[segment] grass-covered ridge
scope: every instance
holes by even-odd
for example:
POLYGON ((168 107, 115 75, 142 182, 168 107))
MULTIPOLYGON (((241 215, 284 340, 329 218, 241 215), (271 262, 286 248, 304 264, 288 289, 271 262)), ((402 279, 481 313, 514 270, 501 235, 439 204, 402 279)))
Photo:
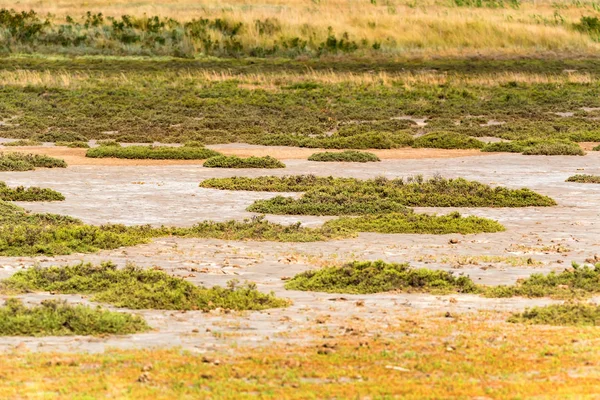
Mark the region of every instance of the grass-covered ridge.
POLYGON ((0 171, 26 171, 33 170, 36 168, 66 168, 67 164, 64 160, 51 157, 44 155, 20 153, 16 152, 0 152, 0 171))
POLYGON ((600 325, 600 306, 594 304, 576 303, 568 302, 564 304, 558 304, 531 308, 519 313, 514 313, 508 320, 508 322, 515 323, 563 326, 596 326, 600 325))
POLYGON ((103 145, 99 147, 89 149, 86 153, 86 157, 95 158, 110 158, 133 159, 158 159, 163 160, 167 159, 186 160, 199 160, 219 156, 218 152, 205 148, 182 146, 184 147, 148 146, 129 146, 125 147, 109 145, 103 145))
POLYGON ((285 164, 278 160, 270 156, 260 157, 251 157, 243 158, 235 156, 215 156, 207 159, 202 166, 210 168, 264 168, 268 169, 285 168, 285 164))
POLYGON ((308 159, 309 161, 330 162, 376 162, 380 161, 379 157, 372 153, 348 150, 341 152, 327 152, 315 153, 311 155, 308 159))
POLYGON ((323 292, 361 294, 386 292, 390 291, 413 292, 458 293, 478 293, 479 289, 469 277, 463 276, 456 277, 451 272, 412 268, 407 264, 389 264, 382 261, 372 261, 359 262, 355 261, 339 267, 327 267, 322 269, 301 273, 286 282, 285 289, 292 290, 315 291, 323 292))
POLYGON ((493 188, 487 185, 463 179, 448 179, 437 177, 426 180, 419 176, 406 179, 388 179, 383 177, 366 180, 350 178, 318 177, 307 175, 294 176, 246 178, 242 177, 209 179, 202 182, 200 187, 230 190, 271 191, 286 192, 306 192, 298 199, 288 197, 278 196, 271 199, 255 201, 247 210, 255 212, 279 214, 333 215, 374 214, 405 211, 407 207, 419 206, 442 207, 506 207, 551 206, 557 204, 550 198, 536 193, 528 189, 511 189, 500 187, 493 188))
POLYGON ((570 177, 565 181, 568 182, 587 183, 591 183, 600 184, 600 176, 594 175, 583 174, 579 174, 570 177))
POLYGON ((92 300, 132 309, 204 310, 219 308, 238 310, 259 310, 270 308, 287 306, 289 301, 277 298, 272 294, 264 294, 256 290, 253 284, 238 285, 234 280, 230 282, 227 288, 215 287, 209 288, 199 287, 181 278, 171 276, 159 270, 154 269, 146 270, 130 264, 121 270, 111 263, 96 265, 82 263, 73 266, 44 268, 34 267, 19 272, 0 282, 0 290, 7 293, 23 293, 39 291, 49 291, 57 293, 75 293, 93 295, 92 300))
POLYGON ((26 188, 22 186, 11 188, 7 186, 5 182, 0 181, 0 201, 60 201, 65 200, 65 197, 60 193, 51 189, 46 188, 32 187, 26 188))
POLYGON ((25 306, 19 299, 8 299, 4 306, 0 307, 0 336, 53 336, 84 335, 129 334, 147 331, 149 327, 141 317, 120 312, 115 312, 93 307, 81 305, 72 305, 56 300, 46 300, 36 306, 25 306))
POLYGON ((479 149, 483 148, 485 144, 479 140, 460 133, 450 132, 433 132, 417 138, 413 142, 412 146, 416 148, 428 148, 451 149, 479 149))

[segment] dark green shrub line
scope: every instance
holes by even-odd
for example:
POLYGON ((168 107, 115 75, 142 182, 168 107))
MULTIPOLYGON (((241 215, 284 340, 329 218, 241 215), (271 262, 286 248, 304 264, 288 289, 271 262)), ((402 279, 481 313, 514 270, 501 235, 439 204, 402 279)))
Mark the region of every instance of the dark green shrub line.
POLYGON ((36 168, 65 168, 67 165, 65 161, 60 159, 55 158, 44 155, 17 153, 9 152, 11 153, 4 153, 0 152, 0 171, 26 171, 33 170, 36 168))
POLYGON ((15 140, 17 141, 3 143, 4 146, 14 147, 23 146, 38 146, 42 145, 42 143, 38 141, 26 139, 22 139, 18 140, 15 140))
POLYGON ((86 153, 86 157, 95 158, 111 158, 134 159, 166 159, 189 160, 197 160, 206 159, 221 155, 217 152, 206 148, 188 147, 173 147, 135 146, 124 147, 108 145, 104 145, 99 147, 89 149, 86 153))
POLYGON ((0 307, 0 336, 51 336, 84 335, 129 334, 147 331, 151 329, 141 317, 120 312, 115 312, 82 305, 72 305, 56 300, 45 300, 38 306, 27 307, 19 299, 8 299, 3 307, 0 307))
POLYGON ((600 306, 593 304, 571 303, 552 305, 531 308, 519 313, 514 313, 507 321, 511 323, 517 323, 543 325, 566 326, 596 326, 600 325, 600 306))
POLYGON ((55 146, 60 146, 72 148, 90 148, 88 142, 84 141, 77 141, 71 142, 61 141, 57 141, 59 142, 55 142, 55 146))
POLYGON ((266 135, 254 140, 258 144, 269 146, 289 146, 309 148, 340 149, 391 149, 411 146, 414 142, 412 134, 408 132, 374 132, 359 133, 347 136, 336 134, 329 136, 310 137, 299 135, 282 134, 266 135))
POLYGON ((405 292, 431 292, 443 294, 454 293, 479 293, 480 289, 472 281, 468 276, 455 277, 451 272, 412 268, 407 264, 388 264, 380 260, 361 262, 355 261, 340 267, 328 267, 318 270, 303 272, 288 280, 285 285, 286 289, 291 290, 316 291, 320 292, 362 294, 396 291, 405 292))
POLYGON ((268 169, 285 168, 285 164, 278 160, 270 156, 241 158, 236 156, 218 156, 207 159, 202 166, 210 168, 264 168, 268 169))
POLYGON ((482 151, 487 152, 506 152, 521 153, 525 155, 584 155, 585 153, 581 147, 576 143, 569 140, 548 140, 535 138, 532 139, 517 141, 491 143, 484 146, 482 151))
POLYGON ((43 268, 35 267, 19 272, 0 282, 0 290, 6 293, 24 293, 38 291, 50 291, 54 293, 88 294, 93 296, 92 300, 130 309, 202 310, 206 311, 217 308, 240 310, 259 310, 290 305, 289 301, 275 297, 272 293, 266 294, 259 292, 253 284, 238 285, 236 281, 230 281, 227 288, 215 287, 209 288, 199 287, 181 278, 171 276, 162 271, 155 269, 146 270, 131 264, 122 269, 118 269, 111 263, 96 265, 83 263, 72 266, 43 268))
POLYGON ((565 181, 568 182, 589 183, 591 183, 600 184, 600 176, 595 175, 591 175, 579 174, 570 177, 565 181))
POLYGON ((376 162, 380 161, 379 157, 372 153, 348 150, 341 152, 329 152, 315 153, 311 155, 308 159, 309 161, 330 162, 359 162, 363 163, 368 162, 376 162))
POLYGON ((439 216, 435 215, 419 214, 411 212, 374 215, 367 215, 359 217, 343 217, 325 222, 324 227, 335 229, 346 229, 361 232, 372 232, 394 234, 443 234, 458 233, 462 234, 493 233, 506 230, 501 224, 493 220, 473 216, 463 217, 457 212, 439 216))
POLYGON ((481 142, 481 141, 463 134, 451 132, 436 132, 424 135, 415 139, 411 147, 420 148, 458 149, 480 149, 484 147, 485 143, 481 142))
POLYGON ((62 194, 51 189, 35 187, 26 188, 22 186, 14 188, 9 188, 5 182, 0 181, 0 200, 3 201, 62 201, 66 199, 62 194))

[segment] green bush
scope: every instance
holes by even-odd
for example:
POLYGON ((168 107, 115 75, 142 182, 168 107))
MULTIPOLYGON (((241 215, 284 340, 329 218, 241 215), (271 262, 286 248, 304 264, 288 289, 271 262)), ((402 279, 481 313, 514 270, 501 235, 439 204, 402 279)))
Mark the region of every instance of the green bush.
POLYGON ((380 161, 379 157, 372 153, 348 150, 341 152, 327 152, 315 153, 311 155, 308 159, 309 161, 330 162, 359 162, 363 163, 368 162, 376 162, 380 161))
POLYGON ((120 143, 114 140, 100 140, 95 143, 101 147, 122 147, 120 143))
POLYGON ((479 149, 483 148, 485 144, 482 142, 466 135, 452 132, 434 132, 422 136, 415 139, 412 147, 419 148, 459 149, 479 149))
POLYGON ((206 159, 221 155, 217 152, 206 148, 186 147, 173 147, 135 146, 119 147, 102 145, 104 146, 89 149, 86 154, 86 157, 95 158, 111 158, 134 159, 164 159, 195 160, 206 159))
POLYGON ((225 155, 208 158, 202 166, 210 168, 263 168, 267 169, 284 168, 286 167, 284 163, 270 156, 262 157, 254 157, 242 158, 235 156, 223 156, 225 155))
POLYGON ((87 142, 88 138, 80 134, 72 132, 66 131, 52 131, 41 133, 35 136, 35 140, 43 142, 87 142))
POLYGON ((116 334, 121 335, 147 331, 151 329, 141 317, 124 313, 105 310, 82 305, 72 305, 56 300, 45 300, 39 306, 27 307, 19 299, 8 299, 3 307, 0 307, 0 336, 54 336, 77 335, 97 335, 116 334))
POLYGON ((590 175, 578 174, 580 175, 575 175, 570 177, 565 181, 567 182, 590 183, 593 183, 600 184, 600 176, 590 175))
POLYGON ((199 287, 181 278, 171 276, 162 271, 154 269, 146 270, 131 264, 122 269, 117 269, 114 264, 106 263, 99 265, 83 263, 72 266, 43 268, 35 267, 19 272, 0 282, 0 290, 9 293, 25 293, 35 291, 49 291, 55 293, 73 293, 93 295, 92 300, 111 304, 115 306, 133 309, 200 310, 209 310, 217 308, 240 310, 260 310, 268 308, 288 306, 289 301, 277 298, 272 294, 264 294, 256 290, 255 285, 249 284, 238 286, 236 281, 230 281, 228 288, 215 287, 209 288, 199 287))
POLYGON ((41 142, 27 139, 20 139, 22 140, 18 140, 10 142, 3 143, 4 146, 12 146, 16 147, 21 146, 39 146, 43 144, 41 142))
POLYGON ((385 132, 367 132, 350 136, 335 135, 319 137, 310 137, 298 135, 268 135, 259 140, 258 144, 274 146, 291 146, 311 148, 340 149, 389 149, 402 147, 406 147, 412 145, 414 140, 411 134, 404 132, 395 133, 385 132))
POLYGON ((64 160, 54 158, 44 155, 17 153, 0 153, 0 171, 24 171, 33 170, 36 168, 65 168, 67 165, 64 160))
POLYGON ((415 269, 406 264, 390 264, 380 261, 352 262, 340 267, 329 267, 318 270, 309 271, 298 274, 285 283, 285 287, 289 290, 315 291, 333 293, 367 294, 392 291, 411 292, 460 293, 478 293, 479 289, 468 276, 455 277, 451 272, 422 269, 415 269))
POLYGON ((480 151, 487 152, 503 152, 518 153, 522 153, 526 148, 523 141, 509 141, 507 142, 501 142, 489 143, 484 146, 480 151))
POLYGON ((600 145, 597 146, 592 149, 594 151, 600 151, 600 145))
POLYGON ((55 143, 55 146, 59 146, 73 148, 90 148, 88 142, 81 141, 71 142, 64 142, 60 141, 55 143))
POLYGON ((581 147, 576 143, 572 142, 558 141, 548 141, 546 142, 542 142, 527 148, 523 152, 524 155, 544 155, 548 156, 563 155, 573 155, 582 156, 586 154, 581 147))
POLYGON ((514 313, 507 321, 511 323, 563 326, 596 326, 600 325, 600 306, 593 304, 568 303, 566 304, 558 304, 528 309, 521 313, 514 313))
POLYGON ((51 189, 35 187, 26 188, 22 186, 14 188, 9 188, 5 182, 0 181, 0 200, 3 201, 61 201, 66 199, 62 194, 51 189))
POLYGON ((412 212, 383 214, 377 215, 367 215, 359 217, 343 217, 333 220, 327 221, 323 227, 338 229, 346 229, 361 232, 372 232, 394 234, 410 233, 419 234, 443 234, 458 233, 462 234, 491 233, 504 231, 505 229, 500 223, 492 220, 473 216, 463 217, 457 212, 453 212, 446 215, 435 215, 419 214, 412 212))

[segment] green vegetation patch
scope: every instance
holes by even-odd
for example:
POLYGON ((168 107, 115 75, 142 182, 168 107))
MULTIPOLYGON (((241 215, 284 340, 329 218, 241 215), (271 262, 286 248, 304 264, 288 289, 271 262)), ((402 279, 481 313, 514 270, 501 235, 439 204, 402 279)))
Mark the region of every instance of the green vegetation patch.
POLYGON ((579 174, 570 177, 565 181, 568 182, 589 183, 591 183, 600 184, 600 176, 594 175, 579 174))
POLYGON ((256 290, 255 284, 237 285, 237 281, 231 281, 227 288, 215 287, 209 288, 199 287, 181 278, 171 276, 162 271, 155 269, 146 270, 130 264, 123 269, 117 269, 114 264, 106 263, 99 265, 82 263, 73 266, 44 268, 34 267, 18 272, 0 283, 0 290, 10 293, 24 293, 36 291, 50 291, 56 293, 76 293, 93 295, 92 300, 111 304, 115 306, 133 309, 200 310, 208 310, 219 308, 238 310, 259 310, 270 308, 287 306, 289 301, 277 298, 272 294, 264 294, 256 290))
POLYGON ((523 140, 504 142, 489 143, 482 148, 482 151, 487 152, 506 152, 521 153, 525 155, 584 155, 585 153, 581 147, 576 143, 572 141, 563 139, 559 140, 551 140, 534 138, 534 139, 523 140))
POLYGON ((597 146, 592 149, 594 151, 600 151, 600 145, 597 146))
POLYGON ((12 256, 69 254, 77 252, 87 253, 146 243, 152 238, 167 236, 198 237, 228 240, 244 240, 298 242, 320 241, 351 237, 356 236, 355 232, 327 227, 317 228, 306 228, 298 224, 286 226, 269 222, 260 216, 249 220, 220 222, 204 221, 188 228, 172 227, 129 226, 109 224, 100 226, 87 225, 74 218, 51 214, 32 214, 19 207, 0 200, 0 255, 12 256))
POLYGON ((256 140, 258 144, 273 146, 290 146, 310 148, 339 149, 390 149, 411 146, 414 142, 412 134, 408 132, 398 132, 394 133, 388 132, 370 131, 372 132, 359 133, 346 136, 340 134, 336 134, 329 136, 323 134, 319 136, 286 135, 268 135, 256 140))
POLYGON ((580 266, 574 263, 572 267, 559 273, 551 272, 545 275, 539 273, 533 274, 527 278, 521 279, 514 285, 490 287, 484 292, 487 297, 493 297, 497 298, 518 296, 529 297, 548 297, 562 298, 585 297, 596 293, 600 293, 600 264, 593 266, 580 266))
POLYGON ((0 336, 51 336, 84 335, 127 334, 148 331, 150 328, 142 318, 134 315, 81 305, 71 305, 58 300, 45 300, 39 306, 27 307, 19 299, 8 299, 3 307, 0 307, 0 336))
POLYGON ((55 146, 59 146, 73 148, 90 148, 88 142, 82 141, 67 142, 61 141, 55 142, 55 146))
POLYGON ((5 182, 0 181, 0 200, 5 201, 62 201, 66 198, 60 193, 51 189, 46 188, 32 187, 26 188, 22 186, 11 188, 7 186, 5 182))
POLYGON ((451 149, 479 149, 483 148, 485 144, 481 141, 463 134, 452 132, 434 132, 422 136, 415 139, 412 146, 416 148, 428 148, 451 149))
POLYGON ((206 159, 221 155, 217 152, 206 148, 190 147, 142 146, 129 146, 125 147, 104 145, 99 147, 89 149, 86 153, 86 157, 95 158, 111 158, 134 159, 158 159, 197 160, 206 159))
POLYGON ((462 234, 491 233, 504 231, 505 229, 501 224, 493 220, 473 216, 463 217, 457 212, 450 213, 446 215, 436 215, 418 214, 411 211, 401 213, 396 213, 373 215, 366 215, 359 217, 343 217, 333 220, 327 221, 323 226, 336 229, 346 229, 361 232, 371 232, 397 234, 405 233, 422 234, 443 234, 458 233, 462 234))
POLYGON ((38 141, 26 139, 21 139, 19 140, 13 141, 11 142, 3 143, 4 146, 10 146, 14 147, 23 146, 38 146, 42 145, 42 143, 38 141))
POLYGON ((36 168, 66 168, 67 165, 65 161, 60 159, 55 158, 44 155, 19 153, 9 152, 11 153, 0 153, 0 171, 26 171, 33 170, 36 168))
POLYGON ((284 163, 270 156, 241 158, 236 156, 225 156, 223 155, 210 158, 204 162, 203 166, 211 168, 265 168, 269 169, 282 168, 286 167, 284 163))
POLYGON ((564 326, 596 326, 600 325, 600 306, 593 304, 571 303, 552 305, 527 309, 521 313, 514 313, 507 321, 513 323, 564 326))
POLYGON ((394 291, 407 292, 463 293, 478 293, 479 289, 468 276, 455 277, 451 272, 412 268, 407 264, 390 264, 380 261, 352 262, 340 267, 328 267, 318 270, 309 271, 298 274, 288 281, 285 286, 287 290, 297 290, 336 293, 365 294, 394 291))
POLYGON ((363 163, 368 162, 376 162, 380 161, 379 157, 372 153, 348 150, 341 152, 327 152, 315 153, 311 155, 308 159, 309 161, 330 162, 359 162, 363 163))

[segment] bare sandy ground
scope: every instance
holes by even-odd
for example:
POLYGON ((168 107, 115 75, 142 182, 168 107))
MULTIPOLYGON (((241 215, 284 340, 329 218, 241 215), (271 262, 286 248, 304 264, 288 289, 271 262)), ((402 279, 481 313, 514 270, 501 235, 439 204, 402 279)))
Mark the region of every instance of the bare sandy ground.
MULTIPOLYGON (((244 210, 255 199, 273 197, 274 193, 232 192, 198 188, 198 182, 211 177, 275 175, 307 173, 365 178, 378 176, 397 177, 421 174, 427 177, 439 173, 446 177, 461 177, 514 188, 527 187, 554 198, 559 206, 513 209, 471 208, 458 211, 496 219, 506 226, 507 232, 475 235, 400 235, 362 234, 356 239, 311 243, 233 242, 208 239, 160 238, 149 244, 93 254, 50 257, 0 257, 0 279, 30 265, 63 265, 83 261, 98 262, 110 259, 121 266, 130 261, 146 267, 156 266, 198 284, 223 285, 232 278, 257 282, 259 289, 292 299, 294 303, 290 308, 246 313, 141 311, 156 331, 150 333, 108 338, 1 338, 0 350, 9 350, 19 345, 38 351, 102 351, 108 347, 131 348, 159 346, 178 346, 198 352, 231 349, 231 345, 267 345, 273 342, 302 343, 315 338, 306 334, 308 328, 319 327, 321 334, 335 336, 353 329, 370 330, 373 335, 383 331, 393 320, 419 314, 438 316, 442 313, 475 312, 482 309, 497 310, 501 321, 506 311, 553 302, 549 299, 487 299, 470 295, 441 296, 391 293, 371 295, 343 295, 285 291, 283 278, 314 267, 356 259, 382 259, 389 262, 410 262, 414 265, 465 273, 482 284, 509 284, 532 273, 563 269, 573 261, 582 262, 600 252, 600 185, 567 183, 565 178, 576 173, 600 174, 600 153, 591 153, 584 157, 529 157, 513 154, 494 154, 483 157, 436 158, 387 160, 373 164, 316 163, 288 158, 286 170, 229 170, 204 168, 198 165, 123 166, 75 165, 66 169, 0 173, 0 179, 11 185, 36 185, 56 189, 66 196, 66 201, 53 203, 20 203, 28 209, 72 215, 92 224, 104 223, 189 225, 205 219, 221 220, 246 218, 252 215, 244 210), (449 244, 449 238, 459 239, 457 244, 449 244), (522 262, 531 257, 533 264, 522 262)), ((269 216, 273 221, 288 222, 301 220, 310 225, 319 225, 326 217, 269 216)), ((38 302, 50 294, 32 294, 23 297, 32 302, 38 302)), ((445 213, 452 210, 423 208, 416 211, 445 213)), ((60 296, 76 302, 88 301, 78 296, 60 296)))

